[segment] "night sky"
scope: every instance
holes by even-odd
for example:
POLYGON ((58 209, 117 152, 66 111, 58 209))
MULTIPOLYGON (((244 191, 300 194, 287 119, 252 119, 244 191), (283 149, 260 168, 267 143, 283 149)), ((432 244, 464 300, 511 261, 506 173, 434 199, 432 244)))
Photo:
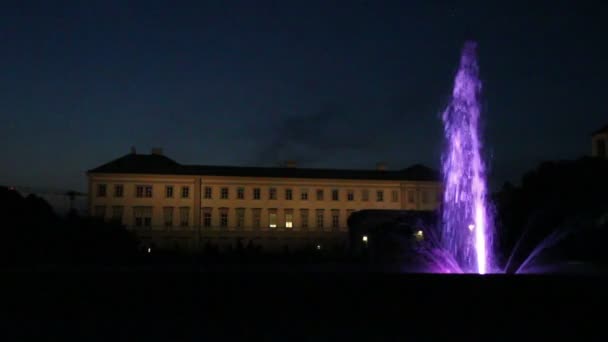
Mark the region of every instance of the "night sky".
POLYGON ((608 123, 605 101, 608 70, 605 9, 564 1, 499 2, 427 1, 195 1, 104 1, 42 1, 0 5, 0 103, 0 184, 86 189, 85 171, 128 153, 131 146, 146 154, 153 147, 162 147, 167 155, 181 163, 273 166, 282 160, 295 159, 301 167, 374 168, 377 161, 386 161, 392 170, 420 162, 438 168, 442 141, 440 113, 447 104, 462 45, 466 39, 478 40, 487 147, 494 186, 506 180, 515 181, 542 160, 578 158, 590 152, 590 132, 608 123))

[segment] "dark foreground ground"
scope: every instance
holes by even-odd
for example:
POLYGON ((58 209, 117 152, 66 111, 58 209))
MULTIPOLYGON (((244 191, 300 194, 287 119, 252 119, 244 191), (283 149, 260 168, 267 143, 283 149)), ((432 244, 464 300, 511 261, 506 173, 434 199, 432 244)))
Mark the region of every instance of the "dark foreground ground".
POLYGON ((599 276, 451 276, 357 272, 346 273, 278 272, 79 272, 7 272, 2 282, 3 334, 8 334, 3 341, 46 340, 112 341, 117 340, 155 341, 262 340, 285 341, 336 341, 340 340, 399 341, 450 339, 475 337, 475 340, 527 340, 536 335, 543 340, 606 340, 608 328, 607 302, 608 278, 599 276))

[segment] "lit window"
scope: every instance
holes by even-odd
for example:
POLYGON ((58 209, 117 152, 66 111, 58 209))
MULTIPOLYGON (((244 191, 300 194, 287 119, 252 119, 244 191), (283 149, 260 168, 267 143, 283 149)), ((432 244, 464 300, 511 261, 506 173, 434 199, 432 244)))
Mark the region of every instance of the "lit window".
POLYGON ((240 187, 238 188, 237 189, 237 199, 244 199, 244 196, 245 192, 244 188, 240 187))
POLYGON ((253 199, 256 200, 260 200, 261 198, 261 192, 260 188, 254 188, 253 191, 253 199))
POLYGON ((97 191, 97 197, 105 197, 106 195, 106 185, 104 184, 98 184, 97 191))
POLYGON ((229 193, 229 191, 227 187, 223 187, 222 189, 221 187, 221 193, 220 198, 223 199, 228 199, 229 193))
POLYGON ((291 209, 285 209, 285 228, 293 228, 293 210, 291 209))
POLYGON ((277 210, 275 209, 269 209, 269 227, 272 228, 276 228, 277 226, 277 210))
POLYGON ((362 241, 366 243, 368 242, 368 237, 365 235, 362 236, 362 241))
POLYGON ((378 202, 382 202, 384 199, 383 193, 384 194, 382 190, 378 190, 377 193, 377 200, 378 202))
POLYGON ((182 190, 182 198, 188 198, 189 196, 189 187, 187 186, 183 186, 181 190, 182 190))
POLYGON ((293 194, 292 189, 286 189, 285 192, 285 199, 288 200, 292 200, 292 198, 293 194))
POLYGON ((174 189, 173 186, 166 186, 166 197, 169 198, 173 198, 173 193, 174 189))

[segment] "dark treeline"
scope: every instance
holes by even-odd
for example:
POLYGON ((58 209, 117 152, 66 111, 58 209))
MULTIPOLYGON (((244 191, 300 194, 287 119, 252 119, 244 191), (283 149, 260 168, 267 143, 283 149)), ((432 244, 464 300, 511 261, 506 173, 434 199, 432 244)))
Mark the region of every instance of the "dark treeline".
POLYGON ((134 236, 125 230, 120 224, 105 223, 95 219, 80 217, 73 212, 69 213, 66 217, 59 217, 45 200, 35 195, 22 196, 16 191, 0 186, 0 214, 3 220, 2 233, 1 262, 3 266, 29 266, 63 264, 83 265, 88 264, 96 264, 100 265, 121 263, 127 260, 133 260, 137 253, 138 244, 134 236))
POLYGON ((575 260, 602 263, 608 259, 608 249, 604 248, 607 240, 608 188, 608 161, 595 158, 585 157, 577 160, 543 162, 535 169, 525 174, 522 178, 520 187, 506 183, 495 196, 496 214, 498 234, 496 242, 505 262, 519 241, 518 251, 513 259, 520 262, 548 236, 554 233, 563 233, 563 237, 553 247, 546 250, 544 255, 555 256, 561 260, 575 260))

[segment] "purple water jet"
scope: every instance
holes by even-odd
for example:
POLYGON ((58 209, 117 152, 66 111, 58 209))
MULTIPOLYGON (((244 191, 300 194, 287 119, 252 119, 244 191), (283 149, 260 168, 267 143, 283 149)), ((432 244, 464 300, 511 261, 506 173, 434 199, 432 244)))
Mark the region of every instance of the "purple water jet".
POLYGON ((491 249, 493 233, 493 220, 487 199, 486 170, 482 155, 482 146, 479 127, 481 82, 478 77, 479 72, 476 57, 476 42, 466 42, 462 51, 459 69, 456 75, 451 100, 442 116, 446 145, 442 158, 442 169, 444 188, 442 214, 441 248, 458 265, 458 269, 449 272, 477 273, 482 274, 490 272, 493 263, 491 249))

